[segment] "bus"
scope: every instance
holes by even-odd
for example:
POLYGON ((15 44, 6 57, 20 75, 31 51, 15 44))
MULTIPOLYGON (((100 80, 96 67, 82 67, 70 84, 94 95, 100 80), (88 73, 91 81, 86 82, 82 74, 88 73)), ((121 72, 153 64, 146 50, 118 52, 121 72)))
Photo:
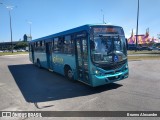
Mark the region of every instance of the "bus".
POLYGON ((37 39, 33 40, 29 42, 29 57, 31 62, 41 68, 41 67, 60 74, 66 76, 67 79, 72 80, 76 80, 84 83, 93 87, 94 87, 122 80, 128 77, 129 73, 128 65, 127 52, 127 44, 124 33, 123 28, 119 26, 108 25, 104 24, 88 24, 68 30, 47 36, 37 39))

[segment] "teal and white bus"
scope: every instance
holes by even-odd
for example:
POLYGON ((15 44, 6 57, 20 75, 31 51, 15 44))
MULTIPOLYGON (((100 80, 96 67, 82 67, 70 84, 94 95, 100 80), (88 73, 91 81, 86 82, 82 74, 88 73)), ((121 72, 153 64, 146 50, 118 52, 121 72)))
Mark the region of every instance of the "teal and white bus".
POLYGON ((127 53, 127 45, 123 29, 122 27, 110 25, 102 24, 103 25, 95 24, 88 24, 90 25, 85 25, 75 28, 62 32, 54 34, 30 41, 29 44, 29 55, 30 61, 40 67, 48 69, 48 70, 56 72, 65 76, 71 80, 77 80, 94 87, 106 84, 115 82, 127 78, 129 74, 128 66, 127 53))

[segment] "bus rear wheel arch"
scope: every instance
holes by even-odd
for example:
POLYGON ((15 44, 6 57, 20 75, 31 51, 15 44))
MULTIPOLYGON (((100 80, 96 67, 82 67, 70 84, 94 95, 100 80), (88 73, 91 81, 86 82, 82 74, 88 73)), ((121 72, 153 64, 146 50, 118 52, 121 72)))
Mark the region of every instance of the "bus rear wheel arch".
POLYGON ((67 64, 64 68, 64 73, 66 78, 67 77, 68 80, 74 80, 74 77, 72 76, 74 76, 73 73, 73 72, 70 66, 68 65, 67 64))

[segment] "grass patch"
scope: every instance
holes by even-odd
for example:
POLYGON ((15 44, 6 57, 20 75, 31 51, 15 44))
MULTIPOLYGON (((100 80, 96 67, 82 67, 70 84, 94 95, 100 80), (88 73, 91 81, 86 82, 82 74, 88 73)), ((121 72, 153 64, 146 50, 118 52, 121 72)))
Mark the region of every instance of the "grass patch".
POLYGON ((0 56, 7 55, 11 55, 24 54, 28 54, 28 52, 13 52, 15 53, 9 52, 2 52, 1 54, 0 52, 0 56))
POLYGON ((138 52, 132 51, 127 51, 128 55, 137 54, 160 54, 160 51, 136 51, 138 52))
POLYGON ((128 56, 128 59, 129 61, 134 60, 160 60, 160 56, 128 56))

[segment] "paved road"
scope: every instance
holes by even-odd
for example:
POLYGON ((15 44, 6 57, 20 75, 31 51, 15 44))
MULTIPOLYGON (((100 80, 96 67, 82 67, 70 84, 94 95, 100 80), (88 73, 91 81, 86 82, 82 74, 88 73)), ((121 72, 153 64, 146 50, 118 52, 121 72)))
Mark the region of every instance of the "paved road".
MULTIPOLYGON (((85 111, 160 111, 160 61, 156 60, 134 61, 129 61, 130 74, 129 78, 110 85, 106 85, 95 88, 90 87, 79 82, 75 82, 67 80, 62 76, 58 74, 50 72, 44 69, 40 69, 33 65, 28 59, 28 55, 17 55, 13 56, 0 56, 0 111, 13 110, 17 110, 48 111, 85 111)), ((107 119, 105 118, 86 118, 95 120, 99 119, 102 120, 107 119)), ((82 118, 70 118, 80 120, 84 118, 82 118)), ((107 118, 112 120, 116 118, 107 118)), ((129 119, 128 117, 123 119, 129 119)), ((47 119, 52 119, 51 117, 47 119)))

